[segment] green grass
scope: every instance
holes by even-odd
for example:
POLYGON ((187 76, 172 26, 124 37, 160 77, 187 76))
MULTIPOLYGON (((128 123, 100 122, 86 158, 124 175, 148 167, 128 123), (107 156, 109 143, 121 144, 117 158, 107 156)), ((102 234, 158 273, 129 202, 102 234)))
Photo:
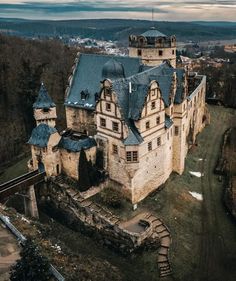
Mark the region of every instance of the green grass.
POLYGON ((0 175, 0 183, 3 183, 21 175, 25 173, 27 173, 28 169, 27 166, 27 162, 29 159, 29 157, 25 157, 27 158, 24 158, 8 168, 0 175))

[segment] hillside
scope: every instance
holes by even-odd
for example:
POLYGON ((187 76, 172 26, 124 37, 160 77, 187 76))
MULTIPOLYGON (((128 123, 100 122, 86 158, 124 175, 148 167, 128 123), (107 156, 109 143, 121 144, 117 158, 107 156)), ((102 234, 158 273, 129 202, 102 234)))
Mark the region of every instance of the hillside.
POLYGON ((64 105, 63 107, 65 89, 67 84, 67 80, 73 64, 75 56, 75 50, 70 49, 56 41, 34 41, 0 35, 0 137, 0 168, 16 157, 29 150, 29 147, 25 145, 32 130, 35 125, 33 117, 32 105, 39 89, 41 81, 43 80, 50 94, 57 105, 58 117, 57 126, 62 129, 65 125, 64 105))
POLYGON ((153 23, 146 20, 131 20, 109 19, 70 20, 59 21, 41 20, 31 20, 9 19, 0 18, 0 32, 1 30, 10 34, 30 37, 45 36, 75 36, 88 37, 97 39, 114 40, 120 41, 124 44, 127 44, 128 35, 133 34, 139 34, 147 30, 153 25, 157 27, 162 33, 169 35, 175 34, 179 41, 189 40, 196 41, 221 40, 228 39, 236 39, 236 22, 159 22, 157 21, 153 23))

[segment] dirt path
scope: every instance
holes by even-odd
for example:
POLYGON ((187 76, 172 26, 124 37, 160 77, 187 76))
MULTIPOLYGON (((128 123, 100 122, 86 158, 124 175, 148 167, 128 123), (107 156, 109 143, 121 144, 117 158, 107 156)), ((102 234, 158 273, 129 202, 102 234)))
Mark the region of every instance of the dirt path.
MULTIPOLYGON (((229 272, 227 267, 231 255, 228 255, 225 240, 230 243, 224 230, 226 224, 227 227, 233 226, 222 205, 221 197, 222 195, 222 183, 219 183, 217 176, 213 175, 213 171, 217 158, 219 152, 221 139, 224 132, 228 127, 230 118, 228 112, 219 110, 219 115, 212 118, 213 124, 210 125, 214 128, 207 138, 203 152, 202 171, 205 175, 201 179, 201 185, 203 197, 204 199, 202 205, 202 234, 200 238, 199 266, 194 280, 198 281, 202 280, 207 281, 226 281, 235 280, 235 272, 229 272)), ((235 228, 235 236, 236 234, 236 226, 235 228)))
POLYGON ((7 231, 4 227, 0 225, 0 281, 5 281, 9 280, 9 269, 12 264, 18 259, 19 259, 19 248, 17 244, 16 239, 12 236, 13 235, 7 231))

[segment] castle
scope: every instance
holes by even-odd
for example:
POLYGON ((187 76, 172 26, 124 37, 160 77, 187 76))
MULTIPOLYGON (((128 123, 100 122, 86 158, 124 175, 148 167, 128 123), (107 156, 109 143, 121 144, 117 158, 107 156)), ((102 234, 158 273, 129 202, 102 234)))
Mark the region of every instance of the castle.
POLYGON ((33 129, 32 134, 28 142, 31 146, 32 156, 31 164, 33 169, 45 169, 48 177, 57 176, 63 173, 76 180, 84 175, 78 173, 78 166, 81 150, 85 151, 88 160, 95 164, 97 155, 102 155, 103 163, 103 169, 107 172, 110 184, 121 190, 124 195, 134 204, 140 201, 165 182, 173 171, 182 174, 184 170, 186 155, 190 146, 194 144, 197 135, 204 127, 208 120, 208 115, 205 103, 206 77, 176 67, 176 40, 175 36, 168 37, 154 28, 138 36, 132 34, 129 38, 129 57, 114 57, 106 55, 88 54, 78 54, 66 92, 65 103, 67 129, 60 134, 55 127, 56 121, 56 106, 42 84, 37 99, 33 106, 37 127, 33 129))

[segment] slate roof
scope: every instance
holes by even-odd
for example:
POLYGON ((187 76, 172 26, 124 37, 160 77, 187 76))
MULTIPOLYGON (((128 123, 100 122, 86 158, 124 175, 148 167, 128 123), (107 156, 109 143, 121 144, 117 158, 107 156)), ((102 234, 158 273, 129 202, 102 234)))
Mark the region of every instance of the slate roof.
POLYGON ((173 122, 173 120, 167 115, 165 115, 165 126, 166 128, 170 128, 172 126, 173 122))
POLYGON ((177 86, 175 98, 174 103, 178 104, 182 103, 184 95, 184 84, 185 70, 183 69, 176 69, 177 79, 177 86))
POLYGON ((42 82, 39 92, 38 96, 34 104, 33 103, 33 108, 36 109, 42 109, 44 108, 49 109, 50 107, 54 107, 56 106, 54 102, 52 100, 50 96, 49 96, 47 91, 45 87, 42 82))
POLYGON ((99 96, 100 90, 100 81, 104 80, 105 77, 102 74, 103 68, 106 63, 112 59, 117 63, 122 65, 124 72, 124 76, 127 77, 131 76, 142 71, 141 61, 139 58, 123 57, 117 57, 105 55, 89 54, 80 54, 79 61, 74 73, 71 87, 68 96, 65 101, 65 106, 80 107, 88 109, 94 109, 96 102, 96 96, 99 96), (82 100, 81 93, 82 91, 86 91, 86 98, 82 100))
POLYGON ((145 37, 156 37, 154 38, 159 37, 167 37, 167 36, 156 29, 154 28, 151 29, 147 31, 142 34, 141 35, 145 37))
POLYGON ((78 152, 82 150, 80 149, 84 149, 84 150, 88 149, 97 145, 95 139, 90 137, 83 139, 77 140, 73 140, 69 137, 62 137, 59 143, 58 147, 63 148, 69 151, 74 152, 78 152))
POLYGON ((28 142, 29 144, 43 148, 43 147, 47 147, 48 142, 50 137, 52 134, 57 132, 56 128, 51 127, 46 124, 42 123, 37 126, 37 127, 33 129, 31 136, 28 142))

